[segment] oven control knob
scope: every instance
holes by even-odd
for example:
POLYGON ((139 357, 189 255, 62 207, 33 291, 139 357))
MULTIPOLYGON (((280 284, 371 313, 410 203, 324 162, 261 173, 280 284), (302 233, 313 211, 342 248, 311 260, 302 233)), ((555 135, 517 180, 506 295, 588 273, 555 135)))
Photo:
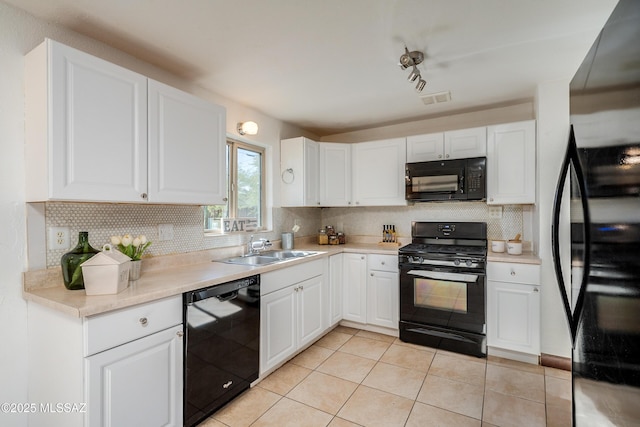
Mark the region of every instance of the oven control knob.
POLYGON ((465 264, 466 264, 467 267, 471 267, 472 265, 472 261, 470 260, 466 260, 465 264))
POLYGON ((460 266, 460 261, 459 259, 455 259, 454 261, 454 265, 458 266, 459 264, 460 266))

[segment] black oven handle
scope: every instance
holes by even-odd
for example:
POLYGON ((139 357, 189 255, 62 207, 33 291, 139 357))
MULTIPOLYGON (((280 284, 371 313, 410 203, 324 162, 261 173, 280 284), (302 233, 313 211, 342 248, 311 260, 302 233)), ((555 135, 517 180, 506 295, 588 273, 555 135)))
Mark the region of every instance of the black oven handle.
POLYGON ((473 283, 478 282, 478 278, 483 275, 477 274, 445 272, 427 270, 409 270, 406 274, 411 276, 434 279, 439 280, 447 280, 451 281, 469 283, 473 283))

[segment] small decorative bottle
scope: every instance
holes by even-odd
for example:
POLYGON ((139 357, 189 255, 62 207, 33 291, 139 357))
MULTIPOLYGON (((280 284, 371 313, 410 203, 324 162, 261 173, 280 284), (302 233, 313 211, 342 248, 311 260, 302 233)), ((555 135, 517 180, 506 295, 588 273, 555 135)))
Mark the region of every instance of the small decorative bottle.
POLYGON ((90 246, 88 236, 88 232, 84 231, 79 232, 78 243, 73 249, 62 256, 61 261, 62 270, 65 287, 70 290, 75 290, 84 289, 84 284, 81 264, 99 252, 99 251, 90 246))

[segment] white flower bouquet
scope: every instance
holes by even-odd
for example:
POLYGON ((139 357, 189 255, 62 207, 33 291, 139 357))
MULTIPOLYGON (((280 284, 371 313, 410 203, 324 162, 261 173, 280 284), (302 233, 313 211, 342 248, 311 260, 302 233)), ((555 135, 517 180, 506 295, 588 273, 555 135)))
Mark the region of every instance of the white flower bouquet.
POLYGON ((136 261, 140 260, 144 252, 151 243, 144 235, 140 235, 135 238, 129 234, 126 234, 122 236, 111 236, 111 244, 117 247, 119 251, 128 256, 133 260, 136 261))

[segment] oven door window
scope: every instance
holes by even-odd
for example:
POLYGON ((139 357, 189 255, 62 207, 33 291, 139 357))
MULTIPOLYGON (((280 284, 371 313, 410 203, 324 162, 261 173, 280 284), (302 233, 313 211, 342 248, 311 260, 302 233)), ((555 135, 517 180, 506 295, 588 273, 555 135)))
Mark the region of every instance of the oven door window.
POLYGON ((467 298, 467 284, 458 282, 420 278, 414 279, 414 305, 417 307, 434 309, 457 313, 467 313, 468 309, 467 298))

